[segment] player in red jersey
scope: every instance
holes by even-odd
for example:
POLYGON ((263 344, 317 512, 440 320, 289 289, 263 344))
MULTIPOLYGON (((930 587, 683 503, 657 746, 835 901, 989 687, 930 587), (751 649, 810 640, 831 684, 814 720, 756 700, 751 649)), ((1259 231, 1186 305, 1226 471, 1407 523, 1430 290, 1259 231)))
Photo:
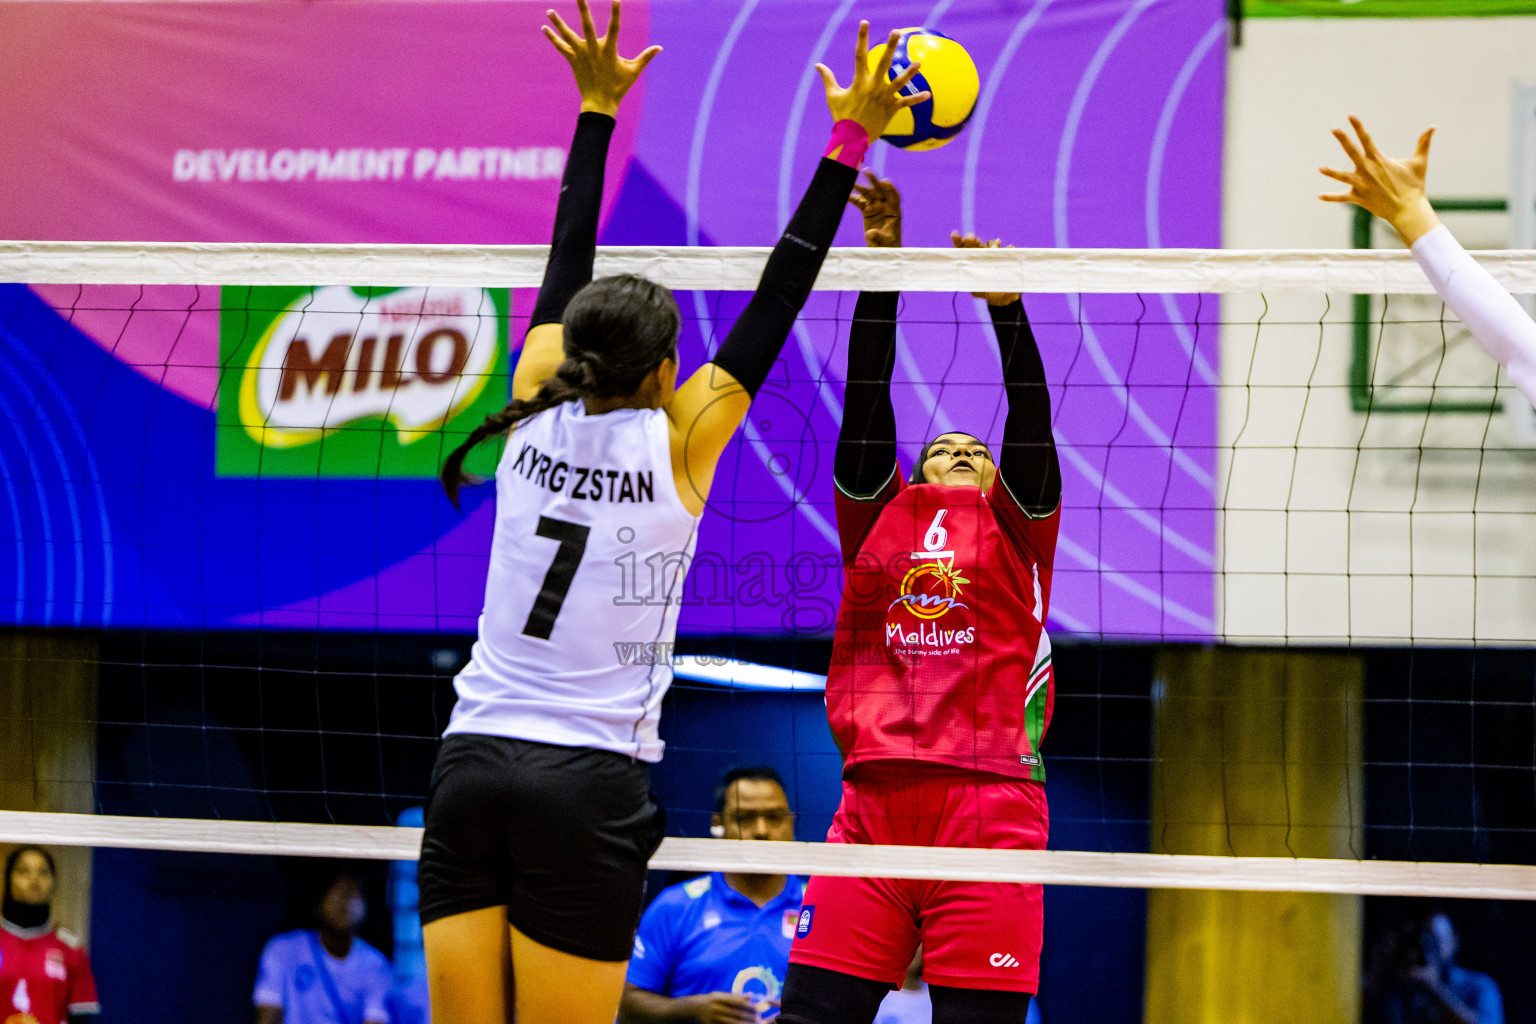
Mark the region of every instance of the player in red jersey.
MULTIPOLYGON (((846 581, 826 691, 831 728, 844 757, 844 790, 828 842, 1028 849, 1045 847, 1048 822, 1040 744, 1052 714, 1053 674, 1046 620, 1062 489, 1043 365, 1018 294, 985 294, 999 344, 1008 409, 999 456, 974 435, 950 431, 929 442, 908 481, 899 470, 891 392, 898 294, 861 293, 850 332, 848 381, 834 473, 846 581)), ((869 1024, 884 994, 899 983, 920 941, 937 1024, 1024 1024, 1038 981, 1043 892, 1038 885, 816 877, 806 893, 783 996, 783 1024, 869 1024)), ((891 184, 872 177, 856 196, 871 246, 900 245, 900 196, 891 184)), ((955 234, 954 245, 968 248, 989 244, 955 234)))
POLYGON ((51 922, 51 899, 55 885, 54 858, 39 846, 20 846, 5 860, 3 913, 0 917, 0 1022, 8 1024, 78 1024, 99 1014, 99 1005, 87 954, 79 938, 51 922))

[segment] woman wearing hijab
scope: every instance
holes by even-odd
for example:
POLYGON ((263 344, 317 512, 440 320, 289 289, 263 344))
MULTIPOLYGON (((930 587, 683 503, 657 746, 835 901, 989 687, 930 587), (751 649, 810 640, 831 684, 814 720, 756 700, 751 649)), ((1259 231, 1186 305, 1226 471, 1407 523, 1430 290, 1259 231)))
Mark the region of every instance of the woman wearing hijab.
POLYGON ((3 906, 0 910, 0 1019, 18 1024, 75 1024, 94 1019, 100 1009, 88 956, 81 940, 68 930, 56 926, 51 916, 51 902, 56 886, 56 870, 53 856, 42 847, 27 845, 14 849, 5 861, 3 906))

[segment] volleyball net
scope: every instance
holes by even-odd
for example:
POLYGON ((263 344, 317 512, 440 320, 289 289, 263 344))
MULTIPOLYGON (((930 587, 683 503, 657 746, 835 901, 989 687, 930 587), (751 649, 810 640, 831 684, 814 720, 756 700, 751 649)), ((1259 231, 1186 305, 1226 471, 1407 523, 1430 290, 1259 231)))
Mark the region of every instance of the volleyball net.
MULTIPOLYGON (((1526 405, 1445 311, 1406 252, 994 249, 833 250, 781 360, 720 467, 692 565, 675 650, 611 636, 616 658, 674 662, 657 776, 673 828, 653 867, 1028 881, 1082 885, 1528 898, 1536 891, 1536 567, 1536 453, 1526 405), (821 835, 837 802, 839 766, 820 700, 841 584, 830 478, 855 292, 902 291, 894 397, 903 465, 936 433, 953 429, 996 441, 1005 414, 996 345, 979 292, 1021 292, 1047 367, 1065 492, 1050 614, 1059 696, 1044 747, 1055 850, 1031 852, 742 843, 707 839, 716 775, 729 764, 770 763, 785 776, 804 840, 821 835)), ((0 841, 409 860, 420 833, 390 824, 425 795, 431 761, 480 612, 494 503, 488 487, 467 490, 462 514, 449 506, 434 479, 442 458, 486 413, 500 409, 545 259, 544 247, 0 243, 0 388, 0 622, 11 628, 5 786, 17 811, 0 812, 0 841)), ((743 307, 767 256, 765 249, 600 249, 597 274, 639 273, 676 289, 682 313, 681 373, 705 362, 743 307)), ((1536 293, 1536 258, 1503 252, 1478 256, 1514 292, 1536 293)), ((618 566, 616 601, 642 601, 668 553, 618 566)), ((620 505, 654 483, 612 475, 587 487, 620 505)), ((499 453, 487 445, 469 465, 485 474, 499 453)))

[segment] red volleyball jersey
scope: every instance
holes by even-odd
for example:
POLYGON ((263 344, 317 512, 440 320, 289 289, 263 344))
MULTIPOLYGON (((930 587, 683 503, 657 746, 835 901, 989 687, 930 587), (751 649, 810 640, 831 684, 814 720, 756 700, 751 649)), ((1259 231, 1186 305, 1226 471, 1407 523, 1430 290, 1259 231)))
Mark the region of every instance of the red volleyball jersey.
POLYGON ((1045 629, 1060 508, 1047 517, 1032 519, 1011 497, 999 477, 990 490, 927 484, 909 486, 897 475, 875 500, 859 501, 837 492, 836 505, 846 578, 826 690, 831 729, 849 767, 872 760, 919 760, 1044 782, 1040 748, 1053 709, 1054 679, 1049 638, 1045 629))
POLYGON ((99 1012, 99 1005, 87 954, 79 940, 71 932, 48 925, 26 929, 17 928, 6 921, 0 921, 0 1024, 65 1024, 70 1013, 82 1014, 99 1012))

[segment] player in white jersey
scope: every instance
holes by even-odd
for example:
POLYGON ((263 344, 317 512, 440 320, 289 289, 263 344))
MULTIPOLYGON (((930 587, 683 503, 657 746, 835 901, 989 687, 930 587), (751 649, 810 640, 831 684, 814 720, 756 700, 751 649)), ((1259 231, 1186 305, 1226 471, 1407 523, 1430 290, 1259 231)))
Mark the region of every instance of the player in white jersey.
POLYGON ((497 509, 485 605, 471 662, 455 680, 458 699, 434 770, 418 879, 432 1008, 435 1024, 612 1024, 642 902, 646 863, 663 836, 662 813, 650 798, 648 765, 662 756, 656 721, 671 674, 666 656, 621 661, 616 645, 653 644, 656 653, 668 652, 675 634, 680 588, 719 457, 771 369, 810 291, 852 189, 861 157, 896 112, 929 97, 901 95, 917 65, 893 81, 887 75, 896 32, 879 63, 868 61, 868 24, 860 25, 855 79, 844 89, 820 66, 835 124, 826 155, 768 262, 756 292, 711 361, 676 388, 679 312, 669 290, 634 275, 591 280, 607 143, 620 101, 659 47, 628 60, 617 55, 618 1, 605 36, 598 36, 584 0, 580 0, 581 35, 552 13, 544 33, 571 64, 583 102, 562 185, 550 258, 513 379, 511 403, 474 431, 446 460, 442 482, 456 502, 465 454, 477 444, 508 434, 496 473, 497 509), (637 576, 655 564, 655 578, 645 587, 637 576))
POLYGON ((1326 201, 1355 203, 1393 226, 1449 309, 1468 327, 1485 351, 1503 366, 1527 400, 1536 405, 1536 324, 1502 285, 1476 263, 1438 219, 1426 196, 1427 161, 1434 127, 1421 134, 1414 155, 1403 160, 1382 155, 1357 117, 1349 119, 1358 136, 1358 144, 1339 128, 1333 132, 1355 167, 1350 172, 1321 167, 1320 172, 1349 186, 1349 191, 1319 196, 1326 201))

